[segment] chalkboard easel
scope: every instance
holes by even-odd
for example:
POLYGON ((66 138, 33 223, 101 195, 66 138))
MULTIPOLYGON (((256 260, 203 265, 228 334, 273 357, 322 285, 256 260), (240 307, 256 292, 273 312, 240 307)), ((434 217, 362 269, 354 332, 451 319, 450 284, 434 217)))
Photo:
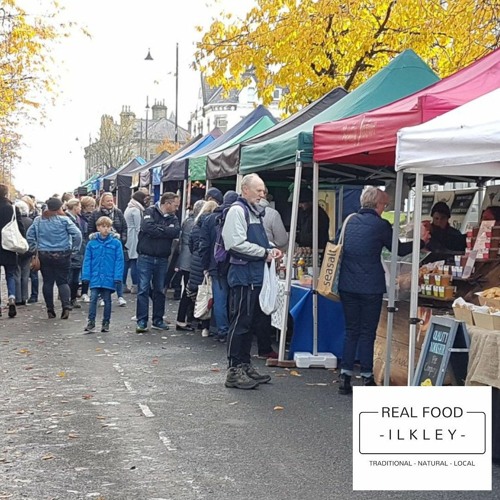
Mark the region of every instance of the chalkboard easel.
POLYGON ((468 355, 470 344, 470 339, 464 322, 457 321, 449 317, 434 316, 431 319, 421 351, 419 360, 413 380, 413 386, 442 386, 449 364, 452 369, 458 384, 463 385, 467 373, 468 355))

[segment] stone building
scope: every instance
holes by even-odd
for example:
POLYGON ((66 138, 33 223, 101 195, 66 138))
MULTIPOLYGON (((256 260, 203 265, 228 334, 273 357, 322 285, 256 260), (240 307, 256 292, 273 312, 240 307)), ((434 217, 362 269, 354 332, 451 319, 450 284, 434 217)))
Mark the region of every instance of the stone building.
MULTIPOLYGON (((115 162, 117 168, 135 157, 140 156, 148 161, 158 155, 158 147, 165 141, 175 144, 175 135, 176 129, 175 116, 172 112, 168 117, 168 110, 164 102, 155 102, 151 107, 147 106, 146 118, 137 118, 129 106, 123 106, 120 115, 120 119, 116 123, 110 116, 102 116, 99 139, 89 141, 89 145, 84 148, 86 179, 97 173, 102 174, 107 170, 109 162, 109 152, 105 151, 104 144, 105 131, 103 127, 112 127, 116 132, 116 139, 113 144, 115 162), (108 162, 103 162, 103 154, 107 155, 108 162), (152 112, 149 117, 149 108, 152 112)), ((183 145, 190 139, 190 133, 184 128, 177 125, 178 144, 183 145)))

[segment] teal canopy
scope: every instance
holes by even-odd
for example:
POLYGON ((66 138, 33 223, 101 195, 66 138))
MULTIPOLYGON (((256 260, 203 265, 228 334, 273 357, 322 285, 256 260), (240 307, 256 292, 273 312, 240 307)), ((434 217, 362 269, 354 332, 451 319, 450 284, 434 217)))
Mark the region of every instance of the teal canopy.
MULTIPOLYGON (((395 58, 386 66, 352 92, 297 127, 269 140, 253 144, 249 141, 243 144, 241 151, 240 166, 240 173, 245 174, 293 166, 299 151, 301 163, 312 163, 313 151, 313 127, 318 124, 353 116, 380 107, 398 100, 422 89, 438 81, 438 77, 413 50, 406 50, 395 58)), ((272 132, 272 128, 267 132, 272 132)))

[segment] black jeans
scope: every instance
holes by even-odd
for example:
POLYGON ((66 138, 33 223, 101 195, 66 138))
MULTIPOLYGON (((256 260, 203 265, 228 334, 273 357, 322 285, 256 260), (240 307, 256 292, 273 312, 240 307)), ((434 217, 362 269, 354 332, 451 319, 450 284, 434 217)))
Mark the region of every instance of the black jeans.
POLYGON ((373 375, 373 358, 376 333, 381 311, 383 294, 361 294, 344 292, 340 292, 341 299, 345 317, 346 331, 341 366, 341 372, 352 376, 355 358, 357 352, 359 358, 361 375, 367 377, 373 375))
POLYGON ((183 293, 179 304, 177 316, 177 322, 182 323, 188 322, 193 316, 194 303, 192 299, 186 295, 187 285, 189 278, 190 272, 182 270, 182 271, 177 272, 182 276, 184 287, 183 293))
POLYGON ((270 328, 270 318, 263 313, 260 307, 259 298, 261 287, 237 286, 230 289, 230 323, 228 335, 227 352, 229 367, 237 366, 243 363, 250 363, 250 357, 253 334, 257 335, 259 353, 267 353, 272 350, 269 326, 270 328))
POLYGON ((45 252, 39 251, 39 255, 43 280, 43 295, 48 310, 54 310, 54 284, 56 283, 59 291, 59 295, 63 309, 67 309, 71 308, 70 295, 70 288, 68 282, 68 278, 71 256, 70 252, 45 252))
POLYGON ((71 301, 76 300, 79 286, 79 282, 80 278, 81 268, 70 268, 69 273, 68 280, 70 288, 70 295, 71 301))

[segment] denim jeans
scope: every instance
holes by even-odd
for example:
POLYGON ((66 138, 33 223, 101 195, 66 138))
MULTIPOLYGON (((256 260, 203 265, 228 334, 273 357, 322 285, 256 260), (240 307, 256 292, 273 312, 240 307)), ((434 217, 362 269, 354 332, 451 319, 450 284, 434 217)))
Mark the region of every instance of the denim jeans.
POLYGON ((49 252, 43 252, 39 251, 39 255, 41 266, 41 271, 43 279, 43 295, 48 310, 54 310, 54 284, 56 283, 59 291, 59 295, 63 309, 67 309, 71 308, 70 297, 70 288, 68 282, 68 278, 70 262, 70 252, 64 255, 59 251, 56 258, 49 252))
POLYGON ((79 286, 81 268, 71 268, 69 271, 68 281, 69 283, 71 295, 71 301, 76 300, 79 286))
POLYGON ((18 273, 18 267, 15 265, 3 265, 6 278, 7 285, 8 299, 14 298, 15 300, 16 294, 16 280, 18 273))
POLYGON ((168 259, 140 254, 137 261, 138 281, 138 287, 136 313, 137 324, 143 325, 147 325, 149 316, 149 300, 151 285, 152 282, 152 295, 153 309, 152 318, 153 324, 159 324, 163 322, 163 317, 165 310, 165 298, 164 289, 168 263, 168 259))
POLYGON ((39 275, 38 271, 30 271, 31 291, 30 298, 37 300, 38 300, 39 288, 39 275))
POLYGON ((97 305, 100 297, 104 302, 103 318, 103 322, 110 322, 112 306, 111 295, 113 291, 109 289, 105 288, 92 288, 91 292, 89 308, 88 320, 95 322, 96 318, 97 310, 97 305))
POLYGON ((130 260, 124 262, 124 267, 123 284, 126 285, 128 276, 128 271, 130 270, 132 285, 137 285, 138 283, 137 266, 137 259, 128 259, 130 260))
POLYGON ((213 313, 217 328, 217 332, 219 336, 227 336, 229 325, 228 313, 229 289, 226 276, 213 275, 212 280, 213 306, 213 313))
POLYGON ((341 366, 341 372, 352 376, 355 358, 357 352, 360 363, 360 371, 362 376, 368 377, 373 374, 373 358, 376 333, 381 311, 383 294, 361 294, 344 292, 340 292, 341 299, 345 317, 346 331, 341 366))
POLYGON ((16 303, 20 303, 29 299, 28 283, 29 283, 30 272, 31 256, 26 257, 24 256, 18 256, 18 271, 16 274, 16 303))

